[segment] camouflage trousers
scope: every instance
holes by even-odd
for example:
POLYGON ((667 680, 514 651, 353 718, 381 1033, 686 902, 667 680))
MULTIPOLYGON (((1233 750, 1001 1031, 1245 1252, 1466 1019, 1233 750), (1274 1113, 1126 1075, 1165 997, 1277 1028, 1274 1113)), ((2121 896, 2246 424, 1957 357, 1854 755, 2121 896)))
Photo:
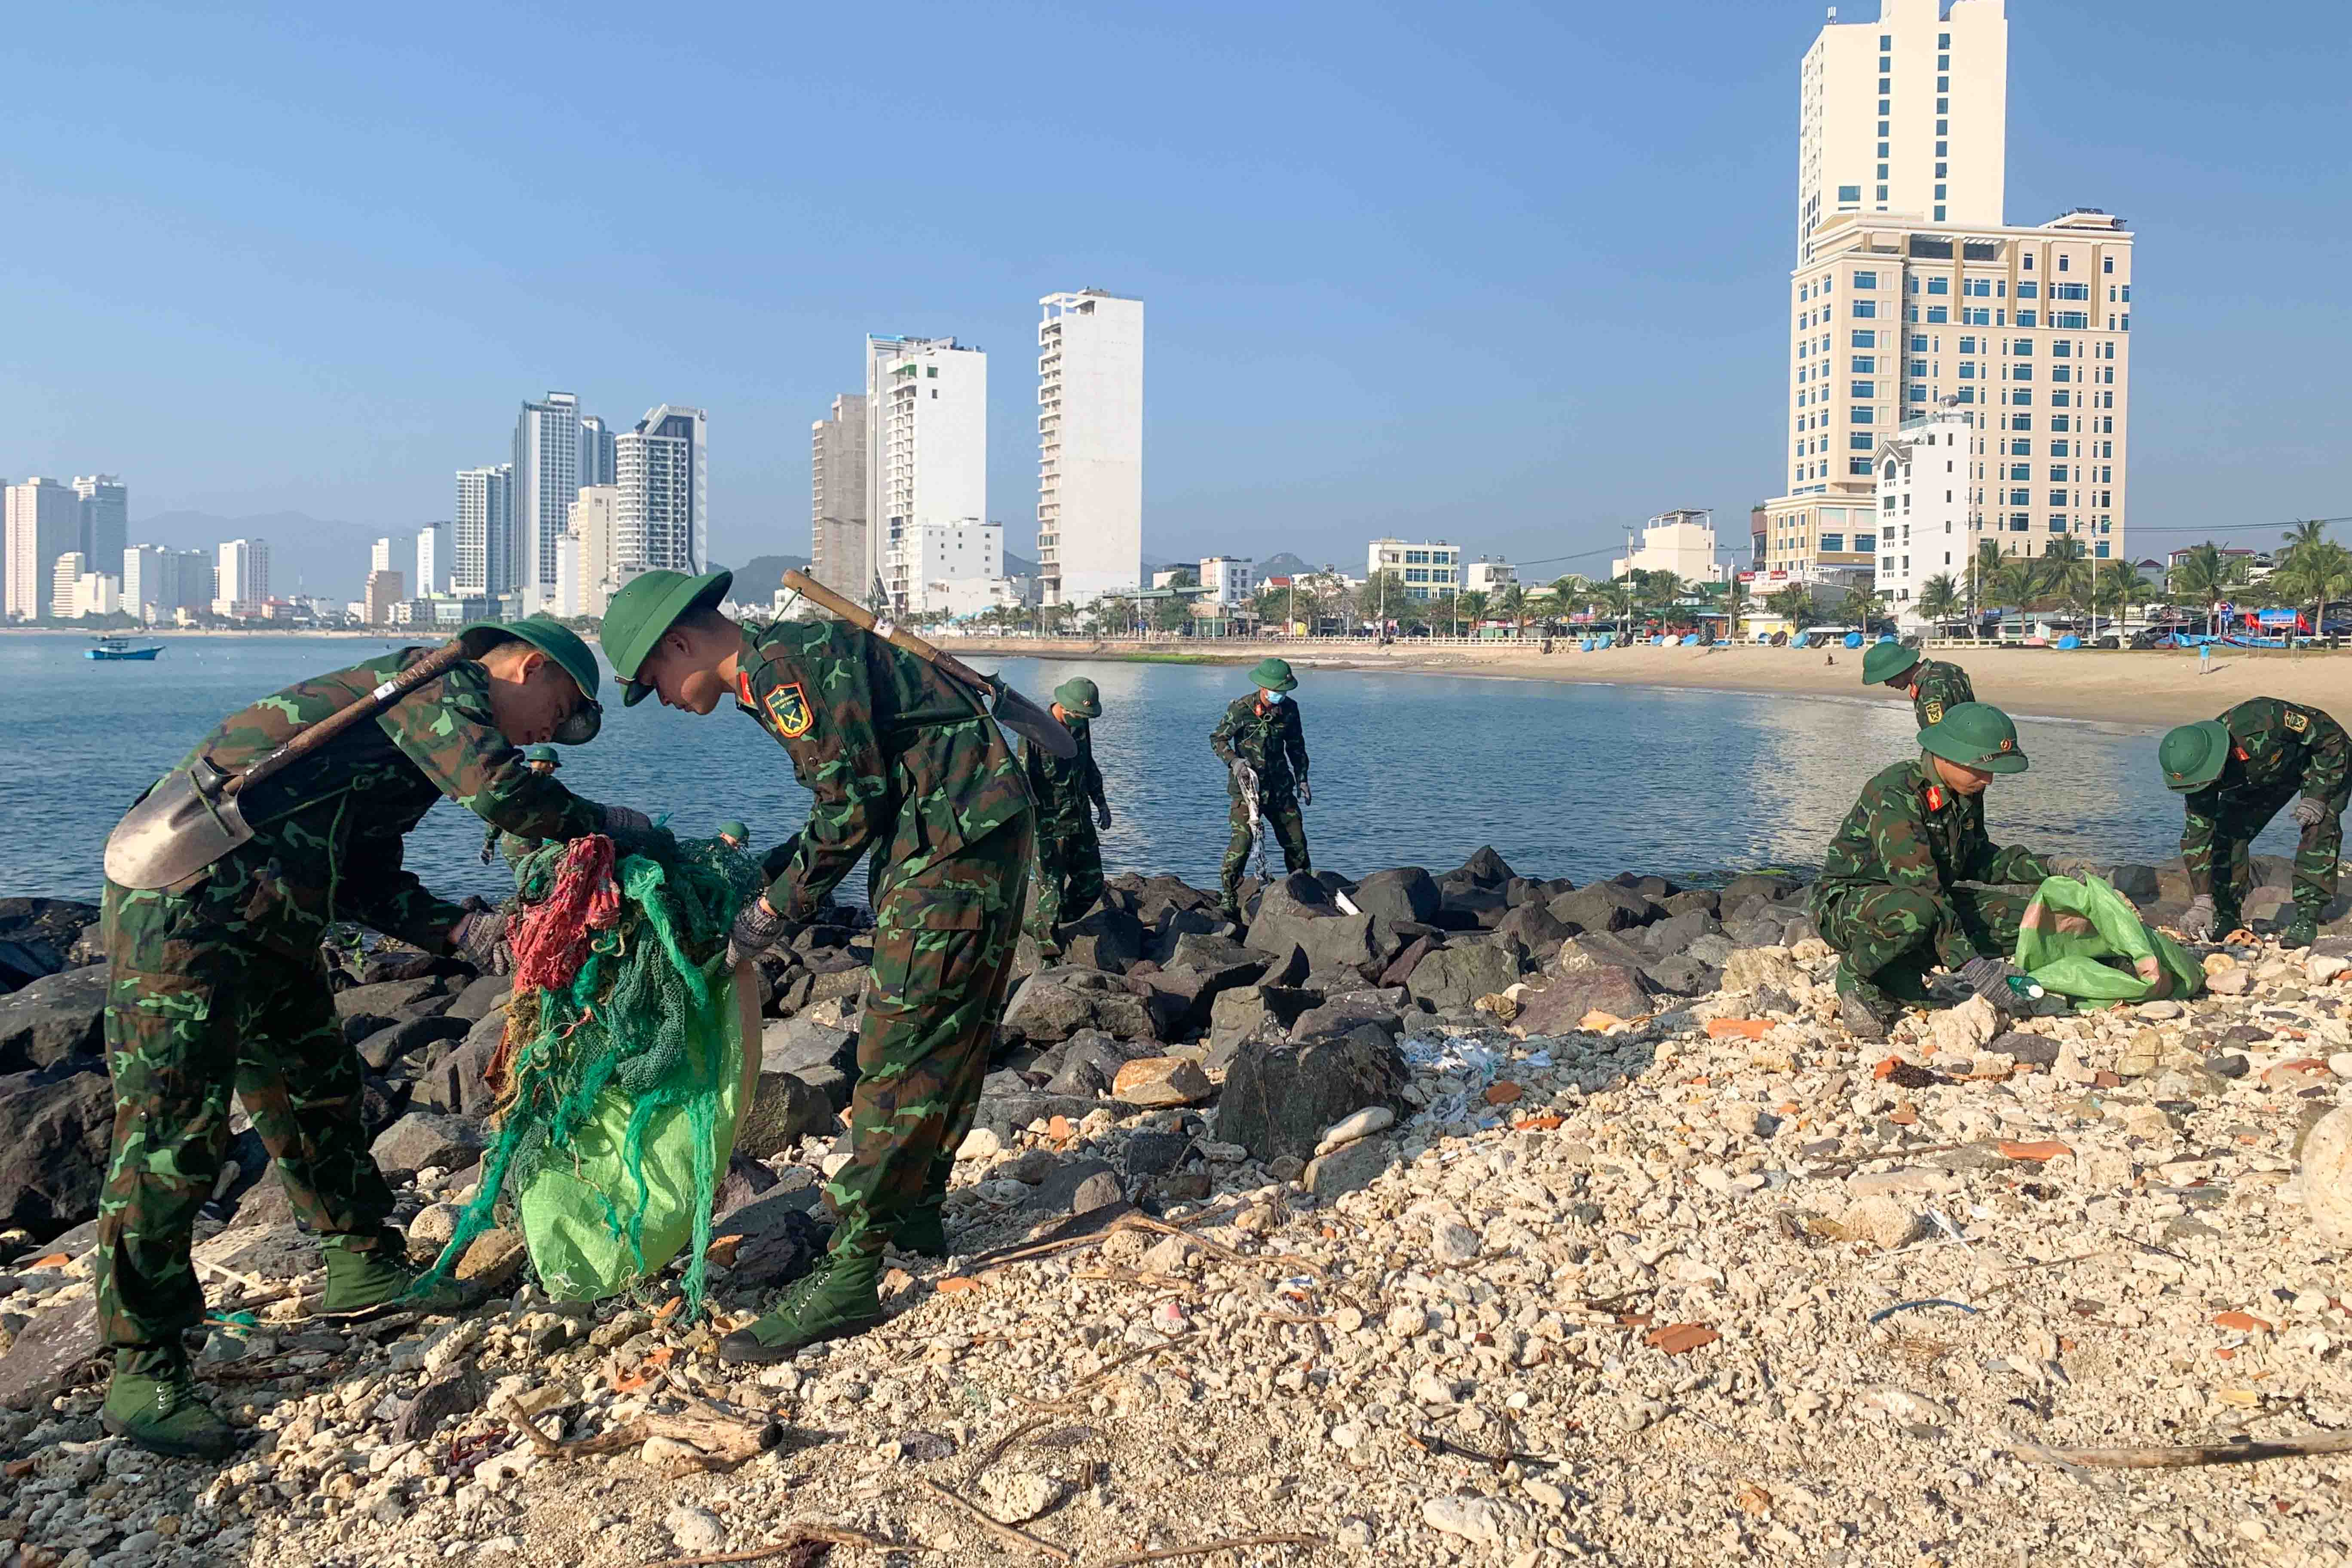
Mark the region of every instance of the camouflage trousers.
MULTIPOLYGON (((2193 879, 2202 858, 2219 911, 2230 917, 2232 925, 2252 886, 2251 846, 2277 813, 2294 803, 2299 792, 2291 787, 2244 802, 2232 802, 2217 816, 2210 843, 2200 852, 2183 851, 2193 879)), ((2326 802, 2329 811, 2317 824, 2301 830, 2293 859, 2293 900, 2299 912, 2318 920, 2337 891, 2343 836, 2342 815, 2347 802, 2342 795, 2326 802)))
POLYGON ((100 1198, 96 1273, 100 1332, 110 1349, 176 1346, 179 1335, 202 1321, 204 1299, 190 1257, 197 1210, 211 1195, 228 1146, 231 1090, 242 1100, 274 1162, 296 1217, 320 1234, 373 1236, 392 1213, 394 1197, 371 1156, 362 1113, 364 1069, 344 1038, 321 959, 303 963, 257 947, 196 917, 186 900, 156 891, 130 892, 110 884, 105 891, 103 932, 111 966, 104 1032, 116 1105, 109 1173, 100 1198))
POLYGON ((1848 974, 1906 1001, 1924 1001, 1926 972, 1937 965, 1954 969, 1978 956, 2008 956, 2014 952, 2028 898, 1990 889, 1952 888, 1938 898, 1911 888, 1884 885, 1841 889, 1817 902, 1815 913, 1823 940, 1842 955, 1841 979, 1848 974))
MULTIPOLYGON (((1312 870, 1300 804, 1294 794, 1286 791, 1266 796, 1261 805, 1264 830, 1271 834, 1282 849, 1286 873, 1312 870)), ((1251 859, 1254 841, 1248 803, 1238 791, 1229 791, 1231 838, 1220 869, 1223 903, 1236 907, 1239 902, 1239 886, 1251 859)))
POLYGON ((858 1043, 859 1073, 851 1105, 851 1160, 824 1188, 840 1219, 831 1247, 835 1253, 878 1252, 908 1217, 945 1193, 957 1147, 970 1131, 1010 982, 1032 851, 1032 824, 1025 817, 996 829, 958 854, 881 891, 877 899, 874 956, 858 1043))
POLYGON ((1034 873, 1034 903, 1029 931, 1043 947, 1057 948, 1056 927, 1082 917, 1103 894, 1104 887, 1099 845, 1092 818, 1081 816, 1074 822, 1042 823, 1037 832, 1034 873))

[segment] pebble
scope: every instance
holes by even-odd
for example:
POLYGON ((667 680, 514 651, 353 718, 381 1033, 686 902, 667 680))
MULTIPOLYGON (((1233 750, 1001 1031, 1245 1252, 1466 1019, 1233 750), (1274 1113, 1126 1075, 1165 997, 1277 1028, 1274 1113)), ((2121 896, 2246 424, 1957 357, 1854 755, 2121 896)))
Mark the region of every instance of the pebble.
POLYGON ((678 1552, 683 1555, 698 1555, 717 1552, 724 1548, 727 1539, 726 1528, 718 1516, 709 1510, 696 1506, 682 1504, 672 1508, 665 1517, 665 1524, 678 1552))

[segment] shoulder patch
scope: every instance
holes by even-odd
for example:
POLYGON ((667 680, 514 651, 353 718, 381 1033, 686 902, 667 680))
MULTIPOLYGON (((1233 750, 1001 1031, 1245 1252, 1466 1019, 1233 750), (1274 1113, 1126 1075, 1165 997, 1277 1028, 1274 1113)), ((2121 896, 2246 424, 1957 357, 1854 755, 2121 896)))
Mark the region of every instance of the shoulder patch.
POLYGON ((1929 699, 1925 705, 1925 711, 1927 724, 1932 725, 1940 722, 1944 715, 1944 704, 1940 699, 1929 699))
POLYGON ((1930 811, 1940 811, 1944 804, 1944 795, 1940 785, 1929 784, 1925 793, 1926 805, 1930 811))
POLYGON ((799 738, 810 731, 814 722, 814 713, 802 684, 796 681, 780 685, 769 692, 765 700, 766 708, 780 734, 786 739, 799 738))
POLYGON ((2309 720, 2307 715, 2296 710, 2290 709, 2284 711, 2282 717, 2285 728, 2291 731, 2300 733, 2306 731, 2309 726, 2309 720))

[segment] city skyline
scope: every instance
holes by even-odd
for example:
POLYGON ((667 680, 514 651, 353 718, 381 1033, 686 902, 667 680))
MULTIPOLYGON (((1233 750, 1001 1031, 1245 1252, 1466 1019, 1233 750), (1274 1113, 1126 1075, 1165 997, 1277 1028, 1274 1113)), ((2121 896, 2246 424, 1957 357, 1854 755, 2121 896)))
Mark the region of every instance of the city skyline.
MULTIPOLYGON (((137 277, 56 223, 59 247, 11 259, 5 286, 37 304, 13 343, 13 443, 0 474, 136 471, 147 508, 238 517, 287 509, 387 532, 447 514, 446 474, 498 453, 481 440, 533 388, 568 386, 588 408, 629 408, 637 387, 685 391, 733 431, 712 498, 717 560, 795 545, 809 458, 789 435, 847 385, 840 343, 869 331, 930 331, 1003 349, 1034 331, 1028 300, 1072 278, 1154 302, 1148 552, 1160 559, 1244 549, 1269 535, 1310 556, 1351 557, 1363 536, 1450 534, 1521 558, 1606 548, 1623 526, 1670 504, 1706 501, 1726 517, 1775 491, 1775 439, 1749 413, 1780 381, 1780 339, 1757 319, 1782 291, 1797 179, 1794 98, 1818 5, 1418 22, 1381 16, 1336 55, 1305 17, 1257 28, 1261 61, 1209 53, 1213 19, 1134 16, 1101 33, 1097 46, 1160 55, 1118 123, 1174 110, 1180 64, 1238 91, 1252 110, 1180 153, 1117 134, 1076 139, 999 108, 920 167, 908 202, 876 207, 869 185, 812 169, 756 172, 728 151, 731 110, 665 188, 704 221, 628 239, 677 283, 588 352, 576 316, 522 298, 576 300, 621 241, 598 223, 562 258, 520 258, 453 237, 443 218, 505 163, 521 103, 452 131, 452 147, 356 148, 331 96, 399 106, 370 121, 438 122, 421 88, 346 62, 311 73, 326 37, 365 37, 366 17, 334 17, 319 39, 157 31, 93 56, 72 16, 31 17, 27 43, 68 64, 27 86, 25 145, 9 154, 33 219, 69 219, 97 187, 112 191, 137 277), (359 231, 332 204, 298 236, 268 219, 265 192, 306 186, 332 163, 418 154, 370 204, 386 244, 348 269, 318 266, 359 231), (64 88, 101 55, 141 107, 129 121, 68 142, 64 88), (1045 229, 999 217, 1028 145, 1051 145, 1075 176, 1045 229), (294 422, 293 461, 262 470, 224 428, 226 410, 260 402, 294 422), (181 114, 188 58, 195 79, 254 82, 218 130, 181 114), (1296 405, 1241 407, 1230 386, 1298 375, 1318 395, 1296 405), (792 227, 710 205, 719 188, 749 179, 792 227), (1682 110, 1633 138, 1612 122, 1669 84, 1682 110), (1703 212, 1710 243, 1666 247, 1643 219, 1703 212), (203 126, 173 163, 145 131, 149 114, 203 126), (247 233, 266 242, 249 279, 222 269, 247 233), (940 243, 905 244, 899 216, 931 213, 940 243), (134 332, 100 320, 131 300, 153 307, 134 332), (1389 90, 1409 68, 1428 79, 1412 95, 1389 90), (1727 437, 1691 454, 1693 423, 1727 437), (221 179, 160 178, 190 162, 221 179)), ((2148 550, 2205 530, 2255 544, 2290 517, 2343 511, 2352 464, 2290 366, 2343 312, 2319 281, 2346 242, 2345 173, 2309 132, 2328 93, 2326 52, 2294 48, 2294 26, 2214 42, 2209 13, 2158 4, 2120 34, 2095 7, 2014 4, 2010 8, 2007 217, 2031 224, 2086 198, 2107 205, 2166 254, 2153 355, 2141 369, 2134 533, 2148 550), (2305 260, 2262 292, 2233 282, 2247 215, 2305 260)), ((1014 524, 1034 506, 1025 386, 1000 378, 990 424, 988 516, 1014 524)), ((694 58, 698 101, 757 79, 769 103, 804 84, 739 65, 771 25, 721 7, 694 58)), ((604 103, 565 111, 571 134, 620 142, 630 115, 604 103)), ((979 20, 943 17, 950 37, 993 59, 1007 46, 979 20)), ((820 67, 801 67, 811 91, 787 134, 839 95, 820 67)), ((941 110, 918 108, 891 141, 938 133, 941 110)), ((850 50, 863 26, 825 17, 819 40, 850 50)), ((592 26, 555 45, 567 59, 610 40, 592 26)))

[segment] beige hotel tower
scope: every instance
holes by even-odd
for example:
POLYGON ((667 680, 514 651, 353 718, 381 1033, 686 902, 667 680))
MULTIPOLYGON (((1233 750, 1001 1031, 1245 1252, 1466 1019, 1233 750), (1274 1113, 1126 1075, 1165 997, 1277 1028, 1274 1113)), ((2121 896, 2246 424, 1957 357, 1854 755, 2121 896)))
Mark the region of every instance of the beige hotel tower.
POLYGON ((1788 581, 1857 580, 1875 571, 1915 579, 1948 568, 1958 580, 1981 539, 2017 557, 2043 555, 2054 540, 2075 539, 2093 560, 2124 561, 2132 237, 2116 216, 2081 207, 2033 227, 2003 223, 2007 22, 2002 0, 1881 0, 1876 21, 1840 21, 1834 9, 1801 61, 1797 264, 1790 278, 1785 489, 1755 514, 1757 593, 1788 581), (1873 468, 1881 447, 1942 406, 1968 416, 1971 432, 1964 478, 1968 537, 1951 563, 1906 561, 1901 520, 1881 516, 1873 468))

